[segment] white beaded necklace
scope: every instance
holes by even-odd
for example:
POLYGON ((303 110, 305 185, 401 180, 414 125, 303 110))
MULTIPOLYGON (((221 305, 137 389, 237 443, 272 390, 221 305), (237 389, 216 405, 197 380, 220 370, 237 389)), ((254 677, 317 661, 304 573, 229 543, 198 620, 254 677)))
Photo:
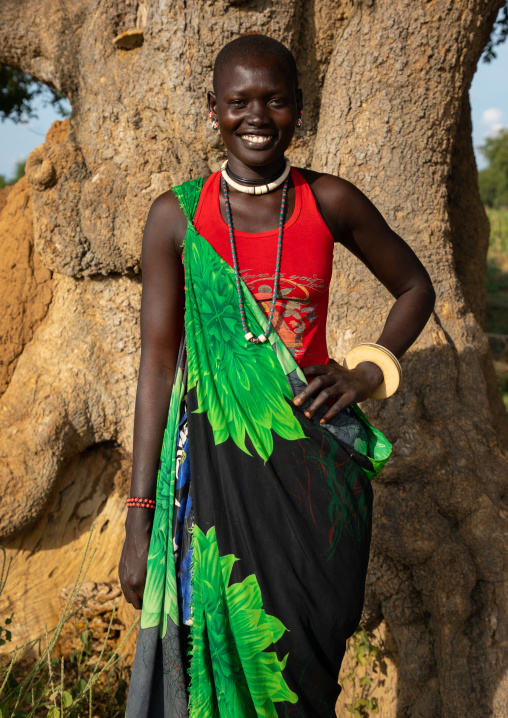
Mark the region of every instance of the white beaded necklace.
POLYGON ((279 177, 270 183, 259 186, 245 186, 233 180, 227 173, 226 169, 228 161, 226 159, 221 167, 221 174, 224 180, 232 187, 238 191, 249 194, 256 195, 262 195, 273 191, 279 187, 285 181, 289 174, 290 170, 290 163, 289 159, 285 157, 285 168, 279 177))

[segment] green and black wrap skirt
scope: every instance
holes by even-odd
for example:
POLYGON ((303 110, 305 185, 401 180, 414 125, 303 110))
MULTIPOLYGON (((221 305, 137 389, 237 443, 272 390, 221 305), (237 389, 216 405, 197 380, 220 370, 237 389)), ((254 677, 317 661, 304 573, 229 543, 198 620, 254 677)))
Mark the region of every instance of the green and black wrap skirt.
MULTIPOLYGON (((310 420, 291 401, 308 382, 278 335, 273 329, 265 345, 246 342, 240 319, 234 272, 191 224, 203 182, 200 178, 173 189, 189 221, 184 246, 185 290, 185 325, 162 450, 157 483, 157 498, 138 642, 127 707, 127 718, 246 718, 286 716, 293 718, 333 718, 340 689, 338 675, 347 639, 357 628, 363 605, 371 532, 372 502, 371 480, 387 461, 392 447, 382 434, 371 426, 357 405, 348 408, 328 424, 318 424, 324 410, 310 420)), ((256 335, 263 331, 267 320, 246 285, 242 284, 247 324, 256 335)))

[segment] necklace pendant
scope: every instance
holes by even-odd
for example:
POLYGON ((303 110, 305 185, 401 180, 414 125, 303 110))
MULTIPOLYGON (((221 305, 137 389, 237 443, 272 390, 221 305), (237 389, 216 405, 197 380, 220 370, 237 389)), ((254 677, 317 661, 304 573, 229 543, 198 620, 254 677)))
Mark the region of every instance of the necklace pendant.
MULTIPOLYGON (((286 160, 286 166, 284 183, 282 193, 281 207, 279 219, 279 224, 277 248, 277 256, 271 307, 266 330, 256 338, 249 329, 245 319, 245 313, 241 288, 241 279, 239 271, 231 213, 231 209, 229 201, 228 182, 225 176, 226 172, 224 166, 222 171, 221 184, 225 203, 227 223, 229 232, 234 271, 240 311, 240 316, 245 340, 255 344, 262 344, 266 342, 272 325, 274 312, 278 293, 280 274, 280 263, 284 225, 284 217, 288 186, 289 161, 286 160)), ((260 188, 242 188, 240 191, 257 193, 260 188)), ((269 185, 265 185, 260 194, 263 194, 274 189, 269 185)))

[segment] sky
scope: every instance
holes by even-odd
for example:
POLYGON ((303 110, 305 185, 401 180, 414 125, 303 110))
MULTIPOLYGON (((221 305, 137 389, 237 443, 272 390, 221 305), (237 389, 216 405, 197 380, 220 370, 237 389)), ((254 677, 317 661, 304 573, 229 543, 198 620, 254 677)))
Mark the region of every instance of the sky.
POLYGON ((490 63, 480 62, 477 68, 470 90, 470 96, 472 112, 473 130, 473 141, 479 169, 484 168, 486 163, 479 149, 484 141, 485 137, 494 135, 499 129, 508 127, 508 40, 496 49, 497 58, 490 63))
MULTIPOLYGON (((486 136, 491 136, 503 127, 508 127, 508 41, 496 49, 497 58, 490 63, 480 62, 474 77, 470 91, 473 127, 473 141, 479 169, 485 168, 485 161, 479 150, 486 136)), ((53 107, 42 107, 42 99, 38 98, 34 106, 38 119, 32 119, 26 124, 16 124, 10 120, 0 121, 0 174, 9 179, 14 173, 17 162, 25 159, 34 148, 43 143, 47 131, 55 119, 61 119, 53 107)))

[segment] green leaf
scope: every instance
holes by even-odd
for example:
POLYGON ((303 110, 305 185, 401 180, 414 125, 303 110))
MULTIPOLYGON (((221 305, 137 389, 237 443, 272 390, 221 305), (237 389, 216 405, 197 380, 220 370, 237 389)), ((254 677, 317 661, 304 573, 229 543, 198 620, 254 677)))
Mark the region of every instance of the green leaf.
POLYGON ((64 691, 61 696, 61 703, 63 707, 67 707, 71 706, 73 702, 73 698, 71 694, 67 691, 64 691))
MULTIPOLYGON (((285 397, 290 398, 291 394, 286 374, 270 344, 254 345, 244 339, 239 313, 235 308, 237 301, 234 271, 216 253, 204 239, 195 232, 186 254, 186 321, 189 367, 189 389, 197 385, 198 412, 207 412, 216 444, 222 443, 230 436, 241 450, 249 454, 245 442, 246 434, 250 438, 257 453, 266 462, 273 450, 272 431, 289 440, 304 438, 303 431, 285 397)), ((253 332, 261 333, 266 318, 246 286, 242 284, 247 321, 253 332)))
POLYGON ((194 710, 204 716, 215 715, 216 694, 222 697, 225 715, 245 715, 244 705, 253 704, 255 715, 271 718, 276 716, 274 703, 286 701, 294 704, 298 699, 285 682, 282 673, 286 664, 287 656, 279 660, 276 653, 265 651, 269 646, 277 642, 286 629, 276 617, 267 615, 263 608, 260 588, 254 573, 241 582, 228 585, 233 564, 237 559, 230 554, 220 558, 214 526, 205 535, 196 525, 193 539, 194 553, 193 561, 194 579, 201 588, 194 596, 193 655, 193 675, 198 688, 194 696, 194 710), (215 657, 213 671, 209 659, 210 651, 215 657))
POLYGON ((83 679, 79 679, 75 686, 72 692, 76 695, 83 692, 87 689, 88 683, 83 679))
POLYGON ((60 718, 60 713, 59 709, 55 706, 52 706, 49 710, 47 716, 47 718, 60 718))

